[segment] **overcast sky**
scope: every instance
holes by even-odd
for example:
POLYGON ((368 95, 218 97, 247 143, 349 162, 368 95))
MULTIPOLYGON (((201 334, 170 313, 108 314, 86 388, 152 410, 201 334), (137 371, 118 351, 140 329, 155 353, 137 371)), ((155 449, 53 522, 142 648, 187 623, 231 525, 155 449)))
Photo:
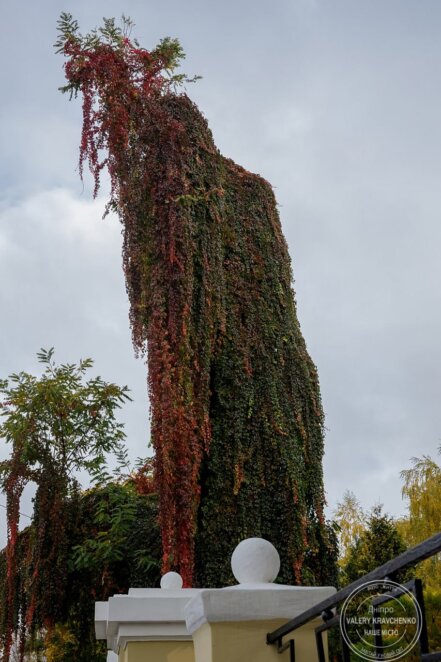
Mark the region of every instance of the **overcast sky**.
MULTIPOLYGON (((37 371, 36 351, 54 345, 59 362, 74 362, 87 355, 95 359, 96 374, 130 387, 134 401, 123 410, 131 458, 146 455, 149 436, 145 363, 134 358, 128 320, 128 306, 121 263, 121 234, 117 218, 102 219, 106 190, 93 202, 90 183, 80 184, 77 168, 82 103, 69 101, 56 90, 63 83, 62 58, 53 54, 57 18, 62 10, 72 11, 84 32, 100 23, 102 16, 131 15, 141 44, 149 49, 165 34, 179 38, 187 54, 185 72, 204 76, 189 92, 206 116, 222 153, 269 180, 274 186, 293 264, 299 318, 310 353, 318 367, 326 419, 325 484, 330 513, 347 489, 354 491, 366 509, 381 501, 392 516, 404 513, 399 474, 413 455, 435 454, 440 443, 441 357, 440 253, 441 239, 441 3, 437 0, 230 0, 168 0, 164 2, 145 0, 45 0, 3 3, 1 30, 1 152, 0 243, 1 377, 18 370, 37 371)), ((32 508, 28 493, 21 507, 28 514, 32 508)))

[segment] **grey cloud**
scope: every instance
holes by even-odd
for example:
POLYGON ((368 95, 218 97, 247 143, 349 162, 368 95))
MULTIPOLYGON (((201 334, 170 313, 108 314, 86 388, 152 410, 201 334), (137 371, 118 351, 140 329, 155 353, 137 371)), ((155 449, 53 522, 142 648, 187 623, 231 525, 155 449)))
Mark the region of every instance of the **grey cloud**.
MULTIPOLYGON (((441 5, 434 0, 373 0, 367 4, 353 0, 207 3, 200 0, 150 4, 134 0, 125 2, 66 3, 86 30, 101 20, 102 15, 130 14, 136 21, 139 40, 150 45, 166 34, 179 36, 188 54, 185 70, 205 77, 188 91, 206 114, 220 150, 273 183, 292 257, 301 325, 311 353, 318 366, 327 421, 325 475, 329 505, 333 507, 346 489, 352 489, 367 508, 380 499, 391 514, 402 514, 399 472, 413 455, 436 452, 440 436, 438 414, 441 391, 440 221, 441 135, 439 129, 441 48, 439 40, 441 5)), ((55 89, 62 83, 61 62, 51 52, 59 3, 52 1, 28 7, 25 16, 15 4, 7 6, 4 17, 3 60, 12 63, 3 73, 2 156, 3 199, 1 203, 0 248, 2 291, 2 374, 22 368, 35 370, 34 353, 41 345, 54 344, 61 359, 92 355, 102 376, 131 385, 136 401, 126 412, 131 456, 142 454, 148 436, 145 366, 132 355, 120 254, 120 237, 116 219, 105 227, 100 220, 102 202, 92 204, 89 184, 83 192, 75 171, 81 119, 80 101, 70 104, 55 89), (68 222, 78 211, 88 221, 78 234, 68 222)))

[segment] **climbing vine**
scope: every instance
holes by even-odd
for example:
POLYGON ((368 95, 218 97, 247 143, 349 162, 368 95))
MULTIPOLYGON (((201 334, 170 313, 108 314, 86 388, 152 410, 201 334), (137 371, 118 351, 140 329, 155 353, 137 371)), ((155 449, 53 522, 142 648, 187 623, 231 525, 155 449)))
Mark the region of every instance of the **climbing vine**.
POLYGON ((0 659, 7 662, 7 652, 4 647, 7 628, 12 623, 13 652, 9 659, 17 659, 17 652, 25 653, 24 660, 32 653, 50 662, 104 662, 107 658, 106 643, 95 639, 94 604, 96 600, 105 600, 117 593, 126 593, 130 587, 158 586, 160 575, 160 539, 157 523, 157 501, 154 493, 138 492, 137 472, 133 476, 120 480, 111 480, 104 486, 94 487, 71 496, 65 503, 65 527, 68 532, 67 547, 63 550, 58 542, 53 560, 64 565, 65 579, 61 590, 54 594, 53 583, 45 583, 44 590, 38 592, 28 584, 35 568, 30 554, 36 535, 39 522, 37 517, 17 536, 15 574, 15 608, 10 617, 6 599, 8 588, 6 580, 6 550, 0 551, 0 659), (31 595, 35 606, 32 629, 23 627, 23 619, 31 595), (55 610, 50 624, 45 616, 50 604, 55 610))
POLYGON ((104 381, 99 377, 85 380, 86 373, 93 366, 90 359, 81 360, 78 365, 72 364, 57 365, 53 359, 53 349, 40 351, 38 357, 44 368, 41 378, 25 372, 13 374, 0 382, 0 435, 11 447, 10 457, 0 463, 0 486, 7 495, 7 545, 5 553, 6 573, 2 588, 1 633, 3 660, 8 661, 13 644, 23 660, 25 643, 40 627, 50 631, 65 613, 70 549, 78 515, 79 486, 75 476, 75 471, 84 470, 93 476, 101 473, 108 452, 122 453, 123 427, 115 418, 116 409, 129 398, 128 388, 104 381), (31 482, 36 485, 32 525, 19 544, 18 532, 20 500, 24 487, 31 482))
POLYGON ((123 264, 130 303, 130 319, 135 350, 147 354, 155 469, 163 553, 163 570, 177 569, 187 584, 221 585, 230 581, 229 556, 236 543, 247 535, 263 535, 277 545, 282 557, 283 581, 322 581, 326 572, 319 560, 332 546, 323 517, 324 496, 322 471, 323 419, 317 372, 309 356, 297 319, 290 261, 271 186, 261 177, 251 173, 220 154, 204 117, 179 86, 190 79, 175 72, 184 55, 178 41, 167 38, 149 52, 131 38, 132 24, 126 18, 120 28, 109 18, 102 27, 83 37, 70 14, 61 14, 58 50, 65 55, 66 93, 83 95, 83 126, 80 147, 80 173, 86 160, 94 177, 96 195, 103 167, 110 173, 111 193, 108 209, 116 210, 123 225, 123 264))

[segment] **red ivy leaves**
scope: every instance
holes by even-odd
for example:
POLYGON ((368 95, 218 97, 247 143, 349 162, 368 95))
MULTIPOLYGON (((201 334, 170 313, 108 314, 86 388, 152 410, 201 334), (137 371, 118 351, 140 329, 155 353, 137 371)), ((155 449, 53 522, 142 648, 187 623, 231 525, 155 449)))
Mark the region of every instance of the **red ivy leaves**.
POLYGON ((119 161, 128 147, 131 133, 136 130, 137 118, 143 115, 143 100, 160 95, 169 89, 172 80, 164 75, 164 69, 168 63, 166 57, 160 53, 154 54, 133 44, 127 36, 119 42, 119 47, 106 43, 97 43, 92 47, 86 48, 79 39, 67 39, 63 51, 68 59, 64 66, 66 77, 73 91, 83 93, 83 126, 80 146, 79 169, 82 177, 84 161, 88 161, 95 182, 94 195, 98 193, 101 170, 107 166, 111 177, 112 195, 118 190, 118 171, 119 161), (107 154, 101 161, 99 157, 101 149, 107 154))
MULTIPOLYGON (((185 265, 188 237, 181 216, 181 207, 174 199, 186 192, 182 179, 180 136, 184 127, 163 108, 161 100, 170 90, 175 78, 165 75, 181 52, 177 42, 167 41, 151 52, 141 48, 126 37, 111 44, 98 41, 87 47, 82 39, 69 39, 64 43, 65 71, 69 89, 83 95, 83 122, 79 160, 81 177, 84 161, 88 162, 95 183, 94 196, 98 192, 101 171, 107 166, 111 182, 111 205, 117 209, 124 226, 123 262, 131 305, 131 320, 134 346, 138 353, 148 348, 149 385, 152 415, 152 434, 155 450, 155 479, 160 501, 160 518, 163 547, 163 570, 178 568, 187 586, 192 584, 194 560, 194 538, 199 497, 198 476, 203 451, 208 445, 210 434, 207 411, 199 411, 193 392, 197 370, 189 332, 191 310, 186 302, 193 276, 185 265), (148 227, 145 219, 154 206, 155 217, 148 227), (163 172, 157 173, 159 163, 163 163, 163 172)), ((140 489, 149 489, 140 479, 140 489)))

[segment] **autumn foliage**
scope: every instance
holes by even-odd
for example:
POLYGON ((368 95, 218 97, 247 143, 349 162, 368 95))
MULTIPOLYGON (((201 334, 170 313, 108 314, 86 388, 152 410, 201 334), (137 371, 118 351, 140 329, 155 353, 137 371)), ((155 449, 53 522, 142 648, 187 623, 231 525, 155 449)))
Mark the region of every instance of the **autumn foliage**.
POLYGON ((105 382, 99 377, 85 381, 86 372, 93 366, 90 359, 81 360, 78 365, 72 364, 56 365, 53 359, 53 349, 42 350, 37 355, 45 370, 40 378, 25 372, 10 375, 8 380, 0 380, 0 437, 12 447, 10 457, 0 462, 0 488, 5 491, 7 502, 7 546, 5 552, 5 577, 0 576, 0 649, 3 661, 8 662, 14 644, 19 660, 23 659, 26 640, 40 628, 50 631, 63 614, 67 593, 70 549, 78 502, 79 487, 75 477, 75 471, 84 470, 93 475, 102 470, 108 452, 120 452, 124 433, 121 424, 116 420, 115 411, 129 398, 127 388, 105 382), (33 483, 36 487, 32 525, 24 534, 19 534, 20 501, 24 488, 33 483))
POLYGON ((316 369, 307 352, 296 315, 290 261, 271 186, 260 176, 252 174, 219 153, 203 115, 178 85, 189 80, 175 70, 184 55, 178 41, 167 38, 149 52, 130 37, 131 23, 125 20, 121 29, 108 19, 103 27, 83 37, 71 15, 61 15, 59 50, 65 55, 66 91, 83 98, 83 125, 80 149, 80 172, 86 160, 94 177, 96 195, 103 167, 110 173, 111 193, 109 208, 117 212, 123 226, 123 261, 134 346, 138 353, 147 353, 156 485, 158 489, 164 572, 173 568, 182 574, 185 584, 220 585, 230 581, 229 557, 237 541, 249 535, 261 535, 273 541, 282 555, 282 578, 286 581, 323 581, 327 571, 319 560, 332 553, 323 517, 324 496, 322 475, 323 417, 316 369))

